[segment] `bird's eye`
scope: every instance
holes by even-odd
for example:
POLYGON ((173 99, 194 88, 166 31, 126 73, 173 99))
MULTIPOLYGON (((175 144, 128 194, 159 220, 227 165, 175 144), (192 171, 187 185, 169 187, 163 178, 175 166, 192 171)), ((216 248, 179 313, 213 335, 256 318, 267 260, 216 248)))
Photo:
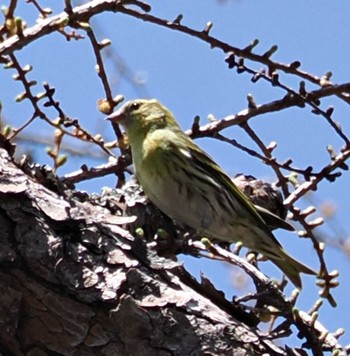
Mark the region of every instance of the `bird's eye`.
POLYGON ((133 102, 131 105, 131 110, 136 110, 140 107, 141 103, 139 102, 133 102))

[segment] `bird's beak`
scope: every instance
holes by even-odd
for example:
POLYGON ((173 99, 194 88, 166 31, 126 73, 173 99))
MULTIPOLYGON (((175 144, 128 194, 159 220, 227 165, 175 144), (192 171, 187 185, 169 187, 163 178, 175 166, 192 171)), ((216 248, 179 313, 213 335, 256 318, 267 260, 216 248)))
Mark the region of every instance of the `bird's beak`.
POLYGON ((122 107, 121 109, 120 109, 106 117, 105 120, 107 120, 113 122, 118 123, 124 119, 126 118, 126 116, 125 112, 122 107))

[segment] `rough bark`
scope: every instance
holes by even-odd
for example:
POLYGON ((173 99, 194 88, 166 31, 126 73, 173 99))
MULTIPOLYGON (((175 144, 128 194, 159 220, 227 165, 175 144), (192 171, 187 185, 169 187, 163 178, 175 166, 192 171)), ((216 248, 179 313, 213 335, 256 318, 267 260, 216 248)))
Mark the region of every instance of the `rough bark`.
POLYGON ((11 155, 13 148, 2 141, 0 146, 0 354, 33 355, 57 354, 70 355, 203 355, 210 354, 233 355, 286 354, 285 350, 275 345, 255 326, 256 320, 230 303, 204 279, 201 284, 191 277, 181 265, 174 260, 158 256, 156 252, 139 237, 134 237, 127 229, 133 218, 114 215, 108 207, 93 203, 89 196, 64 189, 54 177, 37 169, 30 172, 14 162, 11 155))

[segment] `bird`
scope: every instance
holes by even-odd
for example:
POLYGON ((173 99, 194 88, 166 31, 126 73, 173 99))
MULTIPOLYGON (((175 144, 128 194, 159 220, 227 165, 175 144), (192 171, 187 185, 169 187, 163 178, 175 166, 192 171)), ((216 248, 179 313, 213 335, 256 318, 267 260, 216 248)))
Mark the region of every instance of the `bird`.
POLYGON ((274 263, 298 289, 302 288, 300 273, 315 275, 315 271, 292 257, 284 250, 271 231, 273 224, 289 230, 293 229, 290 224, 263 208, 254 205, 249 201, 217 163, 203 150, 182 130, 171 111, 155 99, 136 99, 126 102, 120 109, 105 118, 115 124, 121 124, 124 128, 128 137, 136 176, 149 199, 164 213, 178 223, 189 226, 202 236, 217 240, 231 243, 240 242, 250 250, 261 254, 274 263))

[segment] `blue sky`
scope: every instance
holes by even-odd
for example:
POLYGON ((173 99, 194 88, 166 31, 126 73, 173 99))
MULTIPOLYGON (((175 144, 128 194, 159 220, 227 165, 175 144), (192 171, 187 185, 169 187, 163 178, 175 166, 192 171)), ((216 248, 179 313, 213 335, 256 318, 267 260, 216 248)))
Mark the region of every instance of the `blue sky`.
MULTIPOLYGON (((210 112, 218 118, 241 111, 247 107, 246 95, 251 93, 259 105, 283 97, 285 93, 262 82, 252 84, 248 75, 229 71, 224 60, 225 54, 216 49, 211 50, 206 43, 177 32, 139 21, 122 14, 109 13, 95 17, 92 22, 99 40, 107 37, 112 40, 111 50, 120 56, 131 71, 131 75, 145 82, 137 88, 124 78, 118 76, 109 62, 107 66, 113 85, 113 95, 123 94, 127 100, 141 96, 156 97, 172 110, 184 129, 190 128, 194 116, 200 115, 202 125, 207 122, 207 116, 210 112)), ((349 65, 350 61, 350 3, 345 0, 334 2, 319 0, 299 1, 270 1, 228 0, 224 2, 208 1, 165 0, 149 2, 153 7, 153 14, 172 20, 181 12, 184 16, 182 24, 201 30, 211 20, 214 24, 211 34, 237 47, 244 47, 257 37, 261 42, 254 51, 263 53, 275 44, 280 48, 272 58, 286 64, 299 59, 303 70, 319 76, 329 71, 333 72, 332 82, 347 83, 350 79, 349 65)), ((31 64, 34 68, 29 77, 38 80, 37 92, 41 91, 40 83, 47 81, 57 89, 56 97, 68 115, 78 118, 83 126, 93 133, 102 133, 106 140, 113 140, 112 130, 98 111, 96 103, 104 94, 94 69, 95 61, 88 40, 67 42, 61 35, 48 35, 17 53, 22 65, 31 64)), ((342 143, 321 117, 309 114, 309 110, 292 109, 287 111, 262 116, 252 120, 251 124, 265 142, 275 141, 279 144, 274 154, 281 160, 293 157, 296 166, 305 167, 310 164, 319 168, 330 161, 325 148, 330 143, 338 151, 342 143)), ((341 286, 333 291, 339 307, 333 310, 327 304, 320 310, 320 319, 331 332, 342 326, 349 331, 340 339, 342 344, 350 343, 350 312, 348 306, 350 261, 344 252, 331 246, 326 249, 327 262, 330 270, 339 269, 341 286)), ((343 176, 334 184, 322 183, 317 192, 297 205, 301 207, 330 203, 337 207, 335 225, 342 230, 335 232, 330 223, 321 228, 330 236, 348 238, 350 225, 348 205, 350 200, 349 173, 344 172, 343 176)), ((222 143, 202 139, 197 141, 203 147, 217 160, 231 176, 241 171, 273 182, 273 172, 257 160, 222 143)), ((6 120, 14 125, 19 125, 29 118, 31 108, 28 102, 14 103, 14 98, 22 89, 20 84, 11 79, 13 71, 0 71, 0 99, 3 103, 3 113, 6 120)), ((198 275, 200 269, 229 295, 243 293, 232 288, 232 274, 228 265, 185 256, 186 267, 198 275)), ((317 267, 317 261, 308 241, 302 241, 291 233, 277 232, 278 238, 290 253, 312 266, 317 267)), ((304 278, 305 289, 300 299, 299 307, 307 311, 316 299, 318 291, 312 278, 304 278)), ((346 133, 350 133, 347 106, 333 98, 324 102, 324 106, 334 105, 336 109, 334 116, 346 133)), ((82 163, 97 165, 107 161, 108 157, 102 155, 101 160, 73 156, 59 174, 75 171, 82 163)), ((37 15, 32 5, 22 2, 17 13, 32 27, 37 15)), ((80 184, 79 189, 97 192, 105 185, 114 186, 113 177, 80 184)), ((241 129, 236 127, 223 131, 226 135, 255 148, 241 129)), ((51 129, 39 122, 28 129, 27 134, 52 137, 51 129)), ((56 12, 62 11, 64 1, 40 1, 44 7, 53 7, 56 12)), ((281 76, 282 81, 297 90, 299 78, 281 76)), ((37 161, 52 164, 41 148, 35 149, 37 161)), ((278 270, 267 268, 268 273, 279 278, 278 270)), ((93 148, 89 146, 80 146, 83 151, 93 148)), ((308 84, 308 90, 316 88, 308 84)), ((256 69, 260 65, 252 64, 256 69)))

